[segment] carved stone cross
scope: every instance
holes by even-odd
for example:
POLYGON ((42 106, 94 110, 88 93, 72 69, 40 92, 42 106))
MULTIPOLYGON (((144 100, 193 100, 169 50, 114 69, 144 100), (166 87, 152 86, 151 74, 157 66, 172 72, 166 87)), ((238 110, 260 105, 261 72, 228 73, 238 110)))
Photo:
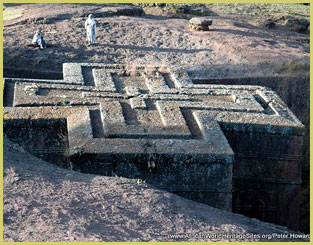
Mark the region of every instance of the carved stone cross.
MULTIPOLYGON (((37 120, 41 118, 66 119, 71 161, 78 163, 84 172, 97 172, 97 168, 110 165, 113 173, 124 176, 147 179, 152 183, 160 187, 209 204, 216 207, 231 209, 231 190, 244 181, 252 185, 254 180, 269 183, 275 179, 280 187, 285 180, 289 183, 300 182, 299 163, 303 132, 303 126, 300 122, 273 91, 260 86, 195 84, 184 71, 171 67, 68 63, 63 66, 64 80, 5 79, 4 94, 4 122, 12 120, 37 120), (97 163, 91 171, 90 162, 97 163), (236 179, 235 187, 231 182, 236 179), (289 163, 281 163, 282 159, 289 163)), ((235 208, 244 214, 247 207, 241 201, 235 200, 238 204, 235 208)), ((267 193, 261 197, 273 203, 274 197, 267 197, 267 193)), ((239 190, 236 197, 243 199, 239 190)), ((250 190, 239 187, 244 192, 250 190)))

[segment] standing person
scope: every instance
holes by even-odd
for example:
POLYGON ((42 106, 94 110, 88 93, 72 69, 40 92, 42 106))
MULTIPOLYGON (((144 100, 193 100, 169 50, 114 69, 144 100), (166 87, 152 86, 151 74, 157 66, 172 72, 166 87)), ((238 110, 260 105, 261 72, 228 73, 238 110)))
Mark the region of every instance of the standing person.
POLYGON ((86 42, 88 42, 88 45, 94 44, 95 43, 96 35, 96 23, 93 17, 92 18, 92 14, 89 14, 89 15, 85 23, 86 35, 86 42))

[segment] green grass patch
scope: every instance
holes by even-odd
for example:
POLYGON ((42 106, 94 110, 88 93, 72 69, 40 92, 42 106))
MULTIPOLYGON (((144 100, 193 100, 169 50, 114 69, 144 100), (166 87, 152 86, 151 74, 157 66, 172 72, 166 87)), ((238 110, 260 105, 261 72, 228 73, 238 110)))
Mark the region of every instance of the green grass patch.
POLYGON ((21 17, 23 12, 21 8, 11 7, 6 7, 5 9, 4 7, 3 16, 3 20, 9 20, 21 17))

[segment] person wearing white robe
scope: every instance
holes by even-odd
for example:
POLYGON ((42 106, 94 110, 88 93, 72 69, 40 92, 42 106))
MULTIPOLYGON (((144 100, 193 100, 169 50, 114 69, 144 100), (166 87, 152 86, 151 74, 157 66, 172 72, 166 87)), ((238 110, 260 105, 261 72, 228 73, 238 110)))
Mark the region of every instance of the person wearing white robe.
POLYGON ((42 34, 41 34, 40 30, 37 30, 33 37, 32 43, 34 46, 38 46, 41 48, 39 49, 44 49, 46 46, 46 44, 42 34))
POLYGON ((96 35, 96 23, 93 17, 92 18, 92 14, 90 14, 87 19, 85 23, 86 35, 86 42, 90 45, 95 43, 96 35))

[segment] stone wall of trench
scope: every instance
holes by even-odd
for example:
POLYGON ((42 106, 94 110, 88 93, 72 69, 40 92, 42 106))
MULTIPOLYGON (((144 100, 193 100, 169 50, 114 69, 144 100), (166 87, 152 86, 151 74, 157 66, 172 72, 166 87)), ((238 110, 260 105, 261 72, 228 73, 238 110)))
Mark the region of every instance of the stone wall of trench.
POLYGON ((301 231, 308 233, 310 232, 310 222, 309 218, 310 210, 310 182, 309 178, 310 168, 310 119, 310 77, 306 74, 301 76, 287 76, 265 77, 227 78, 205 79, 194 78, 194 83, 203 84, 215 84, 238 85, 257 85, 269 87, 277 93, 297 117, 305 126, 305 132, 303 152, 302 175, 301 197, 300 214, 300 227, 301 231))

